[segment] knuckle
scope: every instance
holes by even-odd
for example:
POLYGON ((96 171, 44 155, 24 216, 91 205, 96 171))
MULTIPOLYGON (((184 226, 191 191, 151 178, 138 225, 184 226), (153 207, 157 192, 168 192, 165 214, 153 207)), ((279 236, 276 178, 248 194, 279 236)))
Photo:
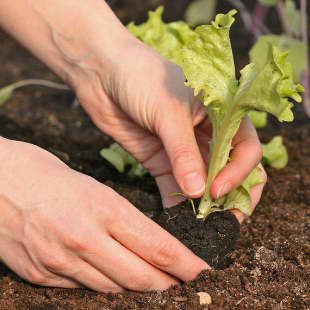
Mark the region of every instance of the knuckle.
POLYGON ((68 266, 68 262, 62 257, 57 255, 53 255, 44 257, 42 263, 47 270, 54 273, 62 273, 66 270, 68 266))
POLYGON ((152 289, 152 280, 150 275, 138 275, 140 276, 135 275, 135 278, 128 281, 128 289, 136 291, 148 291, 152 289))
POLYGON ((124 290, 121 287, 117 286, 110 286, 108 287, 104 287, 102 290, 103 293, 112 293, 114 294, 122 292, 124 290))
POLYGON ((92 206, 96 209, 95 213, 97 221, 101 226, 106 227, 110 227, 114 225, 119 221, 119 218, 124 218, 128 216, 128 212, 127 208, 123 208, 123 206, 128 206, 128 201, 124 198, 116 193, 112 188, 106 186, 99 191, 99 198, 95 198, 94 200, 90 202, 92 206))
MULTIPOLYGON (((83 238, 71 235, 70 232, 63 237, 63 242, 65 246, 65 247, 74 252, 79 253, 83 253, 87 251, 88 247, 88 242, 83 238)), ((63 262, 63 260, 60 260, 60 262, 63 262)))
POLYGON ((176 262, 177 258, 177 252, 175 246, 169 242, 165 241, 167 242, 163 242, 154 249, 151 259, 152 264, 159 267, 160 268, 168 268, 176 262))
POLYGON ((32 265, 30 266, 26 266, 23 271, 25 279, 26 280, 34 284, 39 285, 46 286, 48 283, 48 277, 45 276, 45 275, 32 265))
POLYGON ((187 144, 182 144, 180 145, 175 147, 174 149, 172 161, 176 166, 178 165, 182 165, 186 160, 186 163, 195 163, 195 161, 193 149, 194 148, 187 144))

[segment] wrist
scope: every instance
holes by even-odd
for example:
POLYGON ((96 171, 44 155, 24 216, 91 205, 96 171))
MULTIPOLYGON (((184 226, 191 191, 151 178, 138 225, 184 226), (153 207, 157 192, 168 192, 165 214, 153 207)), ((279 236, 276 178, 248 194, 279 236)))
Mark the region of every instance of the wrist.
MULTIPOLYGON (((108 76, 113 69, 113 59, 117 58, 117 53, 124 50, 125 43, 133 38, 114 14, 105 1, 99 0, 92 0, 88 1, 80 0, 68 0, 65 2, 62 0, 56 0, 54 5, 50 8, 49 1, 45 2, 46 8, 37 8, 42 12, 42 17, 48 25, 52 34, 52 40, 62 64, 62 67, 65 71, 60 74, 61 78, 75 90, 83 83, 87 83, 90 78, 91 72, 102 71, 108 76), (63 11, 62 15, 58 17, 58 11, 63 11)), ((37 0, 32 0, 34 6, 36 6, 37 0)))
MULTIPOLYGON (((77 86, 88 81, 91 72, 96 73, 100 70, 106 75, 110 74, 114 66, 114 59, 117 59, 119 54, 123 53, 126 45, 134 38, 121 23, 104 0, 92 0, 88 1, 80 0, 55 0, 51 10, 49 1, 43 1, 48 8, 47 9, 41 8, 42 17, 50 29, 52 36, 52 42, 57 52, 62 67, 59 74, 64 81, 76 90, 77 86), (58 16, 58 11, 62 11, 62 15, 58 16)), ((31 0, 36 7, 37 0, 31 0)))
POLYGON ((15 3, 10 0, 2 0, 0 4, 0 25, 10 33, 44 63, 48 66, 68 84, 74 88, 75 84, 79 84, 81 79, 85 79, 86 72, 95 69, 100 63, 100 70, 110 71, 113 65, 111 64, 112 60, 116 58, 119 51, 124 51, 124 45, 133 38, 107 5, 104 0, 91 0, 87 1, 81 0, 55 0, 52 2, 45 0, 21 0, 15 3))

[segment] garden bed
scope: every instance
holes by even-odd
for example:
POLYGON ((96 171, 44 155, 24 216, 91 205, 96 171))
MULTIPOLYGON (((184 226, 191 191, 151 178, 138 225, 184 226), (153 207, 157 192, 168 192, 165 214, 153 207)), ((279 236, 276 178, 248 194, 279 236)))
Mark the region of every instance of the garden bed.
MULTIPOLYGON (((282 134, 289 153, 289 165, 283 170, 267 169, 269 179, 261 201, 252 217, 241 226, 240 235, 226 269, 205 271, 196 279, 162 292, 110 294, 104 294, 82 289, 43 288, 25 282, 15 275, 3 265, 0 265, 0 310, 98 309, 115 310, 148 309, 198 309, 310 309, 310 289, 309 285, 310 271, 310 120, 306 118, 300 105, 295 108, 296 120, 293 124, 278 124, 271 119, 267 128, 260 131, 262 142, 267 142, 275 135, 282 134), (208 292, 212 298, 212 304, 200 306, 198 292, 208 292)), ((113 141, 96 129, 80 107, 73 107, 74 96, 70 92, 66 92, 40 88, 26 88, 16 92, 16 96, 0 109, 0 134, 8 138, 30 142, 38 145, 53 153, 74 169, 90 175, 102 182, 114 188, 138 207, 148 213, 160 204, 159 194, 153 179, 148 176, 143 182, 139 179, 132 180, 120 174, 99 156, 99 150, 113 141)), ((4 33, 0 33, 0 86, 26 78, 41 78, 55 80, 55 76, 28 54, 4 33)), ((167 3, 168 20, 181 19, 186 1, 178 1, 177 7, 174 1, 128 1, 114 1, 117 14, 126 22, 133 20, 140 22, 145 18, 145 12, 161 3, 167 3)), ((238 40, 232 40, 236 44, 238 67, 242 67, 247 61, 247 54, 250 43, 239 22, 233 28, 233 36, 238 36, 238 40)))

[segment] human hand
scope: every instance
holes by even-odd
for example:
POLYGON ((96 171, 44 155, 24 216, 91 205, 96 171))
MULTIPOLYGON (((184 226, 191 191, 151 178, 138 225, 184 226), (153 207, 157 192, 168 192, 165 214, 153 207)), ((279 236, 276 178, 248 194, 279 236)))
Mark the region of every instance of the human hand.
MULTIPOLYGON (((212 133, 212 128, 202 104, 196 100, 191 89, 184 85, 185 78, 181 68, 161 56, 133 38, 131 43, 125 49, 126 53, 113 62, 114 66, 111 74, 107 75, 98 64, 95 77, 91 69, 87 75, 87 82, 77 84, 76 92, 81 103, 91 116, 98 127, 111 136, 117 141, 144 165, 155 178, 160 190, 164 206, 168 207, 177 203, 181 199, 169 195, 181 191, 190 198, 200 197, 204 193, 209 149, 209 143, 212 133)), ((245 119, 233 141, 234 150, 231 155, 231 161, 219 174, 215 180, 211 189, 211 193, 214 198, 218 198, 240 185, 252 170, 259 164, 262 155, 261 146, 254 127, 249 119, 245 119)), ((251 194, 254 208, 259 201, 264 184, 259 184, 252 189, 251 194)), ((240 223, 244 217, 240 211, 233 210, 240 223)), ((266 175, 261 165, 265 180, 266 175)))
MULTIPOLYGON (((17 3, 7 0, 0 2, 0 25, 9 32, 53 70, 75 91, 81 103, 98 126, 122 145, 142 163, 156 179, 163 199, 164 206, 175 204, 179 198, 172 198, 168 195, 181 190, 189 197, 198 197, 203 194, 206 175, 206 165, 208 158, 209 124, 201 104, 196 101, 190 88, 184 86, 184 77, 181 68, 165 59, 133 37, 119 21, 105 2, 100 0, 84 1, 80 0, 54 1, 52 6, 49 1, 21 0, 17 3), (35 36, 29 35, 35 26, 37 30, 35 36), (32 23, 27 23, 30 18, 32 23)), ((261 158, 261 148, 254 127, 246 119, 234 140, 235 149, 232 155, 232 161, 216 178, 211 189, 212 196, 222 195, 239 185, 242 181, 259 162, 261 158)), ((264 185, 257 185, 252 191, 253 208, 259 199, 264 185)))
POLYGON ((146 290, 165 289, 181 280, 190 280, 196 277, 202 269, 207 269, 208 265, 189 250, 185 246, 140 212, 126 200, 111 189, 89 177, 69 168, 53 155, 35 146, 26 143, 11 141, 0 138, 0 160, 6 165, 0 165, 0 259, 22 278, 38 285, 70 288, 84 286, 94 290, 105 292, 117 292, 127 289, 142 291, 146 290))

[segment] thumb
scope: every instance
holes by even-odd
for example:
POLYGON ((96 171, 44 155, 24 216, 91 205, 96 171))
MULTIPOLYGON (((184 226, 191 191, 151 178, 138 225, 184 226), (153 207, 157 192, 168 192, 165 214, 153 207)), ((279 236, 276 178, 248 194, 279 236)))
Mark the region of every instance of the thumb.
POLYGON ((191 117, 185 115, 182 117, 179 115, 167 113, 170 117, 162 119, 159 135, 161 139, 169 158, 174 176, 178 184, 185 195, 192 198, 200 197, 205 192, 206 168, 197 143, 194 132, 194 128, 191 117))

